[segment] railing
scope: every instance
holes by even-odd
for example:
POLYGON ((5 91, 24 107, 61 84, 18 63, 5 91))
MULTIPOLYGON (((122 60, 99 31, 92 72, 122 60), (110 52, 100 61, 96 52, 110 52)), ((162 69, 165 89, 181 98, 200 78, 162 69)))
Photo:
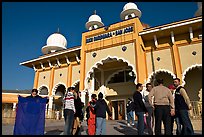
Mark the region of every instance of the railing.
MULTIPOLYGON (((45 114, 45 118, 52 119, 58 119, 62 118, 62 111, 61 111, 57 113, 57 111, 53 110, 48 111, 50 112, 46 111, 45 114)), ((2 111, 2 118, 15 118, 16 116, 16 110, 14 109, 5 109, 3 110, 2 111)))
POLYGON ((191 101, 192 107, 193 107, 192 110, 189 111, 190 117, 190 118, 195 119, 202 119, 202 101, 191 101))
MULTIPOLYGON (((190 118, 193 119, 202 119, 202 101, 191 101, 192 106, 193 106, 192 110, 189 111, 190 118)), ((45 113, 45 118, 50 119, 56 119, 60 118, 59 119, 63 118, 62 113, 62 111, 59 111, 59 114, 58 112, 54 110, 50 110, 49 113, 47 110, 45 113)), ((15 118, 16 114, 16 110, 14 109, 8 108, 10 109, 3 109, 2 112, 2 119, 5 118, 15 118)))

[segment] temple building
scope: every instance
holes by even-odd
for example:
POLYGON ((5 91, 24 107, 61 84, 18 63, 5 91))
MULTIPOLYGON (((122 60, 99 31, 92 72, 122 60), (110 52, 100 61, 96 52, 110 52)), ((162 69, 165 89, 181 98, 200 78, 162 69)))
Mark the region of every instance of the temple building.
MULTIPOLYGON (((67 48, 67 39, 58 31, 48 37, 46 43, 42 48, 43 55, 27 61, 22 62, 19 64, 34 70, 35 74, 33 88, 38 88, 40 96, 49 96, 49 102, 47 106, 47 117, 51 117, 53 111, 62 111, 62 99, 68 87, 73 86, 76 90, 81 91, 81 98, 85 105, 90 101, 92 94, 102 92, 113 114, 112 119, 118 120, 122 119, 126 119, 126 105, 128 97, 132 98, 137 83, 145 84, 149 82, 154 85, 158 84, 154 81, 158 78, 164 79, 164 86, 172 84, 173 78, 177 77, 181 79, 181 83, 185 87, 192 102, 196 102, 196 110, 201 116, 202 102, 202 13, 196 16, 191 18, 157 26, 151 27, 147 24, 141 22, 140 19, 142 13, 135 3, 129 2, 123 8, 120 14, 121 21, 107 26, 103 23, 101 17, 96 12, 88 18, 85 24, 87 31, 82 33, 81 46, 72 46, 72 48, 67 48)), ((10 103, 17 104, 17 93, 2 93, 2 104, 10 103)))

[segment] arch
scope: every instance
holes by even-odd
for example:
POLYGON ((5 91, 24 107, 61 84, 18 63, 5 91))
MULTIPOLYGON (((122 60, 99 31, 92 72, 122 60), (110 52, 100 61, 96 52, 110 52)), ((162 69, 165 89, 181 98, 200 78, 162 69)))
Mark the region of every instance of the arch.
POLYGON ((185 70, 182 76, 182 84, 181 84, 186 90, 189 97, 191 101, 198 101, 200 100, 199 93, 199 92, 202 88, 202 64, 194 64, 196 65, 192 65, 185 70))
POLYGON ((170 71, 165 69, 157 69, 159 70, 155 70, 155 72, 153 72, 148 76, 147 80, 144 84, 146 85, 147 83, 151 83, 151 78, 158 73, 162 72, 170 74, 173 78, 176 78, 176 75, 170 71))
POLYGON ((39 94, 43 95, 48 95, 49 93, 49 89, 47 85, 42 85, 38 88, 39 94), (43 94, 41 94, 41 92, 43 88, 46 88, 47 90, 47 94, 44 94, 44 91, 43 94))
POLYGON ((81 80, 76 80, 72 85, 72 87, 75 87, 80 81, 81 80))
POLYGON ((187 72, 188 72, 193 69, 196 68, 197 68, 201 67, 202 69, 202 64, 195 64, 191 66, 184 70, 182 77, 182 86, 184 86, 186 84, 185 79, 187 72))
POLYGON ((127 60, 121 57, 116 56, 112 56, 108 55, 107 57, 103 58, 94 64, 91 68, 87 73, 85 79, 85 89, 87 89, 88 85, 88 81, 91 77, 90 76, 93 72, 93 71, 96 67, 97 69, 99 65, 103 65, 107 60, 112 59, 116 60, 117 61, 122 61, 128 64, 128 66, 132 67, 132 71, 135 73, 136 77, 134 82, 137 83, 137 75, 135 67, 136 66, 132 64, 127 60))
MULTIPOLYGON (((123 71, 125 71, 125 69, 120 69, 122 70, 119 70, 113 73, 109 76, 105 82, 106 86, 108 83, 111 79, 113 77, 123 71)), ((131 69, 132 69, 132 68, 131 67, 131 69)))
POLYGON ((72 85, 72 87, 75 87, 75 91, 79 91, 79 86, 80 80, 76 80, 72 85))
POLYGON ((67 89, 66 85, 64 83, 60 82, 58 83, 57 83, 55 87, 54 87, 52 91, 52 95, 54 96, 58 87, 61 85, 63 85, 65 87, 65 91, 67 89))

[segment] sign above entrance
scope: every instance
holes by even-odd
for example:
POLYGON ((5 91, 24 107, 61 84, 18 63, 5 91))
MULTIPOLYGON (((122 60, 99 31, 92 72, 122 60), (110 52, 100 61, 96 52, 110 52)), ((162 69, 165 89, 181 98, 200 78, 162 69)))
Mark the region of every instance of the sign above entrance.
POLYGON ((115 36, 122 35, 120 34, 125 34, 131 32, 133 32, 133 26, 129 26, 131 27, 128 27, 121 29, 106 33, 91 37, 86 39, 86 43, 88 43, 96 41, 103 39, 109 38, 115 36))

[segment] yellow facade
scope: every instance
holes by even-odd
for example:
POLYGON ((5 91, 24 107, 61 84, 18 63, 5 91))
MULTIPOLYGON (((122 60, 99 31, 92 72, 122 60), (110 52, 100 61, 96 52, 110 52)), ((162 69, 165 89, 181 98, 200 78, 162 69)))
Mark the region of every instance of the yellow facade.
MULTIPOLYGON (((60 100, 55 99, 56 97, 63 96, 67 87, 74 86, 82 92, 82 100, 86 105, 90 98, 90 95, 94 93, 103 92, 108 103, 111 108, 114 115, 114 119, 125 119, 125 105, 128 97, 132 97, 132 95, 135 90, 135 84, 140 83, 145 85, 148 81, 154 84, 154 78, 163 78, 166 86, 172 83, 173 78, 177 77, 182 80, 182 84, 186 87, 192 101, 200 101, 199 92, 202 88, 202 37, 202 16, 150 28, 144 28, 139 18, 133 18, 83 33, 80 47, 73 48, 42 56, 37 59, 24 62, 22 65, 32 68, 32 64, 35 64, 36 68, 33 88, 41 90, 43 86, 48 92, 51 102, 49 102, 49 109, 58 109, 60 100), (190 37, 189 28, 192 28, 193 38, 190 37), (60 60, 60 65, 57 65, 56 57, 60 60), (47 60, 50 60, 53 66, 49 66, 47 60), (80 58, 80 62, 76 59, 76 55, 80 58), (65 56, 69 58, 69 64, 66 60, 65 56), (42 62, 45 68, 41 67, 40 62, 42 62), (192 87, 192 83, 196 85, 196 87, 192 87), (198 81, 193 83, 189 81, 198 81)), ((10 103, 17 102, 17 95, 3 94, 3 98, 2 102, 10 103)))

